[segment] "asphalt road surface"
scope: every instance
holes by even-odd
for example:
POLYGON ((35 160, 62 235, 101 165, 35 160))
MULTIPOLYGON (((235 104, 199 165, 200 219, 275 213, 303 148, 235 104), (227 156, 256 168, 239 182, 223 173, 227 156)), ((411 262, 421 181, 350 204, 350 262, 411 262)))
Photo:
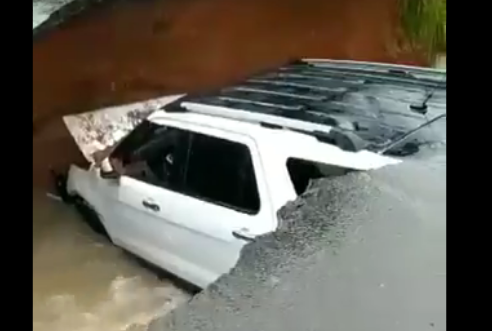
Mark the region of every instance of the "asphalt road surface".
POLYGON ((283 228, 276 233, 264 237, 246 247, 237 267, 211 287, 194 298, 190 303, 180 307, 165 318, 153 322, 149 331, 186 331, 190 330, 213 331, 248 331, 252 330, 273 331, 405 331, 446 330, 446 148, 444 144, 425 151, 420 158, 368 173, 356 173, 330 180, 321 180, 301 199, 285 207, 280 213, 285 222, 283 228))

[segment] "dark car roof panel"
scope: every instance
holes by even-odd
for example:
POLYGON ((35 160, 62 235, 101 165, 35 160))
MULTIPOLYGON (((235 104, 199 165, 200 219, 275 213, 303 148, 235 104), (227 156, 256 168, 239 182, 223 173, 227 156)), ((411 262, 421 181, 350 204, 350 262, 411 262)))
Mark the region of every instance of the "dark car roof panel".
POLYGON ((237 109, 330 126, 343 132, 351 132, 370 144, 380 145, 390 143, 409 131, 446 112, 446 73, 438 71, 400 68, 395 66, 350 64, 338 65, 330 63, 313 63, 297 61, 295 63, 252 77, 235 85, 224 88, 217 93, 186 98, 189 102, 225 107, 231 110, 237 109))

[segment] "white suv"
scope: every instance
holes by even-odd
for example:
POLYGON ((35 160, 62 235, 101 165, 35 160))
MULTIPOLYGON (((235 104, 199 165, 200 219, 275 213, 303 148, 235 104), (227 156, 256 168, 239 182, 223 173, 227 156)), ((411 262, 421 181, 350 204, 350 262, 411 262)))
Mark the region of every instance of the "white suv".
POLYGON ((113 243, 199 287, 207 286, 235 265, 244 244, 259 235, 275 231, 283 221, 277 217, 277 210, 304 192, 313 178, 341 175, 352 170, 367 170, 401 162, 395 155, 414 152, 419 145, 433 140, 432 135, 421 133, 445 115, 445 74, 432 70, 363 63, 306 60, 258 76, 213 94, 197 96, 173 96, 155 100, 150 103, 118 107, 65 118, 67 126, 84 154, 91 162, 90 169, 71 166, 61 191, 66 200, 75 202, 96 230, 107 235, 113 243))

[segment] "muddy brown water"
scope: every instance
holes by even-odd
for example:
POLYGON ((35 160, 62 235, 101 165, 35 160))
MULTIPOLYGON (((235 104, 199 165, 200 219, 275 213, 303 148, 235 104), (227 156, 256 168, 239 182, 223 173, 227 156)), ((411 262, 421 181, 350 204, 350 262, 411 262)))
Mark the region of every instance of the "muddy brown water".
POLYGON ((189 298, 189 294, 172 283, 157 277, 156 273, 143 267, 123 252, 92 232, 69 207, 47 198, 40 192, 33 192, 33 331, 102 331, 145 330, 145 326, 155 317, 167 313, 189 298))

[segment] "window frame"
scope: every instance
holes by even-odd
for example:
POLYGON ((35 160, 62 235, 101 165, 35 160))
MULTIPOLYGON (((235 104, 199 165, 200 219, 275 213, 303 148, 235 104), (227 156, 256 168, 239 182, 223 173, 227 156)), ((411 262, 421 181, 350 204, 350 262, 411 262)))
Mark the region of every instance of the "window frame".
POLYGON ((307 159, 293 156, 286 157, 284 164, 284 169, 286 170, 289 182, 297 196, 300 196, 304 194, 309 186, 309 181, 324 178, 328 178, 342 176, 356 170, 346 167, 340 166, 333 164, 325 163, 307 159), (296 174, 295 175, 294 170, 299 170, 291 167, 297 164, 303 166, 309 165, 315 167, 317 172, 319 172, 319 176, 315 176, 308 179, 308 182, 304 188, 299 192, 294 179, 296 174), (330 168, 338 171, 340 173, 332 174, 328 174, 323 172, 323 167, 330 168))
MULTIPOLYGON (((123 174, 123 176, 147 185, 162 189, 166 189, 175 192, 179 193, 182 189, 184 181, 185 176, 185 172, 182 171, 178 179, 178 183, 175 188, 170 185, 163 185, 159 183, 155 183, 148 181, 142 179, 128 174, 123 174)), ((192 132, 189 130, 180 128, 175 126, 155 123, 149 120, 145 120, 155 125, 165 127, 168 129, 183 132, 187 135, 184 139, 187 151, 186 150, 186 155, 183 160, 183 166, 185 170, 187 167, 188 157, 191 139, 192 132)), ((114 157, 114 153, 123 142, 124 139, 130 136, 132 132, 130 132, 123 140, 119 142, 115 148, 108 157, 110 158, 114 157)), ((124 169, 127 165, 123 165, 124 169)))
POLYGON ((212 135, 206 133, 189 130, 191 133, 189 140, 188 151, 188 155, 186 161, 186 168, 184 172, 184 176, 182 186, 183 191, 179 192, 193 198, 199 200, 222 207, 236 211, 247 215, 254 216, 258 215, 262 208, 262 198, 260 190, 258 183, 258 179, 257 170, 254 163, 253 158, 253 154, 250 147, 245 143, 232 140, 225 137, 220 137, 212 135), (190 154, 193 147, 193 140, 196 134, 206 136, 220 140, 225 140, 232 143, 238 144, 245 147, 249 154, 250 163, 252 168, 255 181, 256 192, 258 197, 258 209, 252 210, 241 207, 236 206, 226 202, 218 201, 191 192, 187 189, 187 185, 186 180, 189 168, 190 154))
MULTIPOLYGON (((263 211, 264 197, 260 184, 258 173, 260 170, 255 163, 253 152, 249 144, 239 139, 234 139, 225 134, 216 134, 210 133, 210 128, 214 131, 219 131, 216 129, 207 127, 205 130, 199 130, 203 128, 191 128, 187 125, 176 125, 176 123, 167 123, 169 122, 156 123, 147 119, 157 125, 165 126, 171 129, 176 129, 182 131, 187 132, 187 147, 186 156, 184 160, 184 170, 180 175, 180 184, 175 188, 168 187, 145 181, 141 179, 127 175, 122 175, 125 177, 143 184, 170 191, 179 194, 220 207, 235 211, 248 216, 257 216, 263 211), (199 195, 193 193, 186 189, 185 179, 187 175, 193 138, 195 134, 198 134, 208 136, 212 138, 221 139, 244 146, 249 153, 252 168, 256 186, 256 190, 259 202, 257 209, 253 211, 248 209, 236 206, 199 195)), ((240 134, 234 133, 236 135, 240 136, 240 134)))

